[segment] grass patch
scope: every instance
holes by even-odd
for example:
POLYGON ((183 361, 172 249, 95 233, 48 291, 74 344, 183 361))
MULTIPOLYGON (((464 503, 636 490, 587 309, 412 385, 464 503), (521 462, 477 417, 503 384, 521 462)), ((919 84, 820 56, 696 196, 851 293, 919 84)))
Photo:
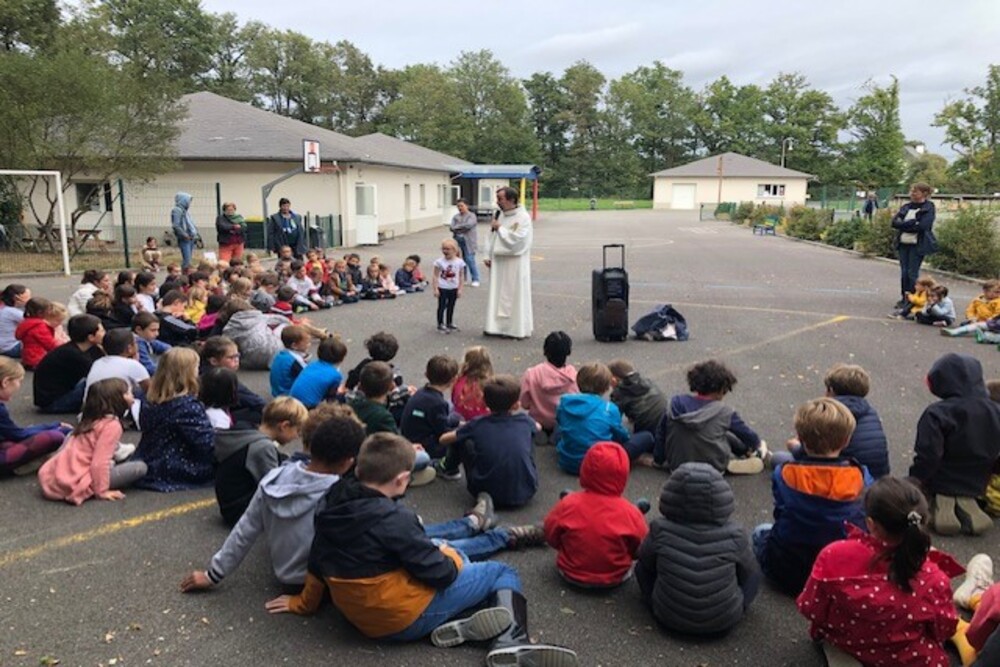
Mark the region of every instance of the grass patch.
MULTIPOLYGON (((539 211, 585 211, 590 210, 590 198, 539 198, 539 211)), ((598 198, 596 209, 605 211, 614 210, 643 209, 652 209, 652 199, 632 199, 598 198)), ((527 205, 530 209, 530 201, 527 205)))

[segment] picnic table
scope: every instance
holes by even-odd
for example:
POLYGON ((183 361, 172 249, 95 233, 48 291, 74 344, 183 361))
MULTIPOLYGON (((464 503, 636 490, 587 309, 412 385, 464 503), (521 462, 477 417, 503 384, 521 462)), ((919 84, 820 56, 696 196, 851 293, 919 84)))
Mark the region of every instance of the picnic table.
POLYGON ((103 230, 94 228, 96 229, 77 229, 76 232, 78 236, 77 249, 79 251, 84 249, 88 242, 92 242, 100 252, 105 253, 109 252, 108 247, 109 242, 99 238, 103 230))

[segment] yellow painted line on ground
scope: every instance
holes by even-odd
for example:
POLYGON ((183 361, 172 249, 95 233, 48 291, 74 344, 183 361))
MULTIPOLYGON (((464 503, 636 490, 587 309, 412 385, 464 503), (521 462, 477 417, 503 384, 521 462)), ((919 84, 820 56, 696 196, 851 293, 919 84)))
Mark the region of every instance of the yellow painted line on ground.
POLYGON ((62 537, 30 547, 0 555, 0 568, 19 562, 27 561, 44 553, 87 542, 126 530, 186 514, 213 506, 217 501, 213 498, 182 504, 130 518, 99 526, 93 529, 62 537))
MULTIPOLYGON (((838 315, 827 320, 806 326, 760 341, 721 351, 712 356, 719 357, 724 357, 737 355, 773 344, 806 333, 828 326, 852 319, 852 316, 838 315)), ((686 369, 691 364, 685 363, 683 364, 676 364, 663 368, 650 376, 654 378, 660 378, 670 373, 686 369)))

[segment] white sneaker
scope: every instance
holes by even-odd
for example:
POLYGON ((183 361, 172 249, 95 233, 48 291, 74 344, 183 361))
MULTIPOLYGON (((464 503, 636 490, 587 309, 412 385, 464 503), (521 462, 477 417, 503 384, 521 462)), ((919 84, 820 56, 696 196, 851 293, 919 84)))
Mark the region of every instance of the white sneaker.
POLYGON ((128 443, 123 443, 119 442, 113 455, 114 462, 121 463, 128 459, 136 450, 136 445, 128 443))
POLYGON ((764 462, 761 458, 752 455, 745 458, 734 458, 729 461, 727 465, 727 473, 734 475, 749 475, 761 473, 764 469, 764 462))
POLYGON ((994 572, 992 559, 989 555, 981 553, 972 557, 966 566, 966 577, 962 584, 956 589, 953 595, 953 600, 956 605, 965 609, 971 609, 970 604, 972 598, 985 592, 994 582, 993 576, 994 572))
POLYGON ((478 281, 471 281, 470 284, 471 287, 478 287, 480 286, 480 282, 478 281))

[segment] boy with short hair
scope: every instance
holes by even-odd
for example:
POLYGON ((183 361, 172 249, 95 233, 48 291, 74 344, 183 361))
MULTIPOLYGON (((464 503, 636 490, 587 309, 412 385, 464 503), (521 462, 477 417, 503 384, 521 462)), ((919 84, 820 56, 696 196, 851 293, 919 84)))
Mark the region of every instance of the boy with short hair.
POLYGON ((186 576, 180 587, 185 592, 207 589, 218 584, 238 567, 261 532, 265 536, 275 577, 283 586, 300 590, 305 580, 309 551, 313 538, 313 519, 317 504, 333 484, 352 467, 364 437, 364 427, 347 407, 330 405, 324 407, 322 418, 317 420, 310 415, 303 430, 303 448, 311 454, 308 460, 294 460, 265 474, 245 511, 205 571, 195 571, 186 576))
MULTIPOLYGON (((428 382, 425 386, 417 390, 406 403, 400 424, 400 433, 415 444, 421 444, 432 459, 439 459, 445 455, 447 447, 440 442, 440 437, 458 425, 459 418, 452 410, 449 401, 445 399, 444 393, 450 390, 458 375, 459 365, 455 359, 442 355, 434 355, 427 363, 425 374, 428 382)), ((437 471, 439 476, 444 469, 437 465, 437 471)))
POLYGON ((632 437, 622 423, 622 417, 618 407, 604 398, 611 385, 612 375, 606 365, 599 363, 590 363, 579 367, 576 380, 581 393, 562 395, 556 413, 558 440, 556 444, 559 468, 571 474, 578 475, 581 463, 588 449, 596 443, 604 441, 615 441, 626 449, 631 460, 651 450, 653 445, 652 434, 639 432, 632 437))
POLYGON ((46 354, 38 365, 33 378, 33 402, 40 412, 49 414, 76 413, 81 409, 86 385, 86 378, 94 361, 104 355, 101 345, 105 332, 100 320, 96 316, 83 314, 71 317, 67 324, 67 332, 71 340, 46 354))
POLYGON ((656 430, 653 458, 654 464, 672 470, 689 461, 708 462, 722 473, 739 474, 756 474, 763 471, 767 448, 755 431, 745 424, 736 411, 721 402, 725 395, 731 392, 737 381, 735 375, 723 364, 713 359, 694 365, 687 373, 688 384, 692 394, 676 395, 671 398, 668 408, 656 430))
POLYGON ((612 374, 612 388, 610 399, 632 423, 634 432, 644 431, 654 433, 667 408, 667 399, 660 388, 653 382, 641 376, 631 363, 623 359, 616 359, 609 363, 608 367, 612 374))
POLYGON ((976 499, 983 495, 1000 453, 1000 406, 989 398, 980 361, 969 355, 949 353, 935 361, 926 378, 928 388, 939 400, 925 409, 918 422, 913 459, 908 475, 920 486, 931 502, 931 525, 936 532, 943 535, 954 535, 962 531, 978 535, 992 527, 993 521, 979 506, 976 499))
POLYGON ((162 354, 171 349, 170 345, 159 340, 160 320, 152 313, 140 312, 135 315, 131 324, 138 350, 138 360, 146 369, 151 376, 157 371, 157 356, 162 354))
POLYGON ((308 408, 312 408, 324 400, 336 400, 343 378, 338 366, 347 355, 347 347, 337 336, 331 336, 320 342, 317 352, 317 359, 307 365, 300 373, 293 383, 289 393, 293 397, 299 400, 308 408))
POLYGON ((284 349, 278 352, 272 360, 269 375, 272 396, 276 397, 288 395, 295 380, 306 366, 306 360, 311 341, 309 333, 305 328, 294 324, 283 327, 280 334, 284 349))
POLYGON ((943 327, 951 326, 957 317, 953 301, 949 296, 949 289, 943 285, 935 285, 928 293, 927 303, 921 311, 915 314, 916 321, 920 324, 943 327))
MULTIPOLYGON (((150 380, 150 375, 147 370, 137 359, 138 353, 134 335, 128 329, 118 328, 107 332, 101 341, 105 356, 93 361, 85 381, 84 401, 90 386, 102 380, 112 378, 121 378, 128 382, 136 398, 141 399, 148 387, 150 380)), ((133 405, 133 413, 138 415, 138 400, 133 405)))
POLYGON ((441 436, 441 442, 449 447, 447 456, 439 466, 447 479, 456 479, 462 477, 457 466, 464 465, 468 491, 473 497, 483 492, 489 493, 498 507, 516 508, 527 504, 534 496, 538 487, 538 473, 534 459, 533 437, 539 426, 530 416, 520 411, 519 399, 520 386, 516 378, 508 375, 499 375, 486 379, 482 385, 483 398, 491 414, 468 421, 457 430, 441 436))
POLYGON ((401 267, 395 273, 394 281, 398 288, 408 293, 421 292, 424 290, 424 286, 414 275, 418 262, 414 260, 413 255, 405 259, 401 267))
POLYGON ((294 304, 302 306, 310 310, 315 310, 328 307, 332 304, 327 304, 319 294, 319 288, 307 274, 305 263, 301 260, 294 260, 291 265, 292 274, 285 283, 286 287, 291 287, 294 291, 295 295, 293 299, 294 304))
POLYGON ((359 288, 363 279, 363 272, 361 268, 361 259, 359 254, 355 253, 345 254, 343 259, 346 263, 346 268, 351 278, 353 284, 355 288, 359 288))
POLYGON ((273 272, 268 272, 260 277, 259 286, 253 293, 251 297, 251 304, 258 310, 265 313, 270 313, 276 302, 276 294, 279 287, 279 276, 273 272))
POLYGON ((172 346, 191 346, 197 339, 197 326, 184 315, 188 302, 187 296, 180 289, 172 289, 163 296, 159 309, 155 313, 160 322, 160 340, 172 346))
POLYGON ((215 478, 215 492, 221 515, 228 526, 234 526, 240 519, 252 500, 262 478, 286 458, 278 449, 299 437, 300 430, 309 415, 302 403, 290 397, 280 397, 269 402, 264 408, 259 430, 254 428, 238 428, 216 430, 214 453, 217 464, 215 478))
POLYGON ((367 637, 400 641, 416 641, 430 634, 433 644, 448 648, 469 641, 493 641, 486 661, 488 665, 541 664, 569 667, 576 664, 576 654, 565 648, 528 642, 526 604, 516 570, 498 561, 469 562, 451 546, 435 544, 427 535, 413 511, 396 500, 406 491, 414 459, 413 446, 400 436, 382 433, 367 438, 359 453, 354 475, 343 478, 325 497, 316 516, 315 533, 304 590, 297 596, 282 596, 267 603, 268 612, 314 613, 327 589, 340 612, 367 637), (451 621, 468 608, 486 606, 469 617, 451 621))
POLYGON ((795 413, 795 430, 805 452, 803 459, 780 464, 773 473, 774 523, 758 525, 752 535, 753 550, 764 574, 785 594, 798 595, 804 586, 817 555, 825 546, 845 536, 844 523, 848 522, 863 528, 865 516, 861 500, 864 490, 873 482, 865 468, 855 461, 842 455, 855 428, 855 420, 848 408, 834 398, 824 397, 803 403, 795 413))
POLYGON ((382 361, 388 363, 393 372, 394 385, 389 394, 387 401, 388 409, 398 424, 402 417, 403 410, 408 400, 415 389, 405 385, 401 374, 391 362, 396 356, 400 345, 393 334, 380 331, 367 338, 364 343, 369 355, 356 365, 348 374, 345 385, 349 395, 357 389, 361 372, 367 364, 373 361, 382 361))

